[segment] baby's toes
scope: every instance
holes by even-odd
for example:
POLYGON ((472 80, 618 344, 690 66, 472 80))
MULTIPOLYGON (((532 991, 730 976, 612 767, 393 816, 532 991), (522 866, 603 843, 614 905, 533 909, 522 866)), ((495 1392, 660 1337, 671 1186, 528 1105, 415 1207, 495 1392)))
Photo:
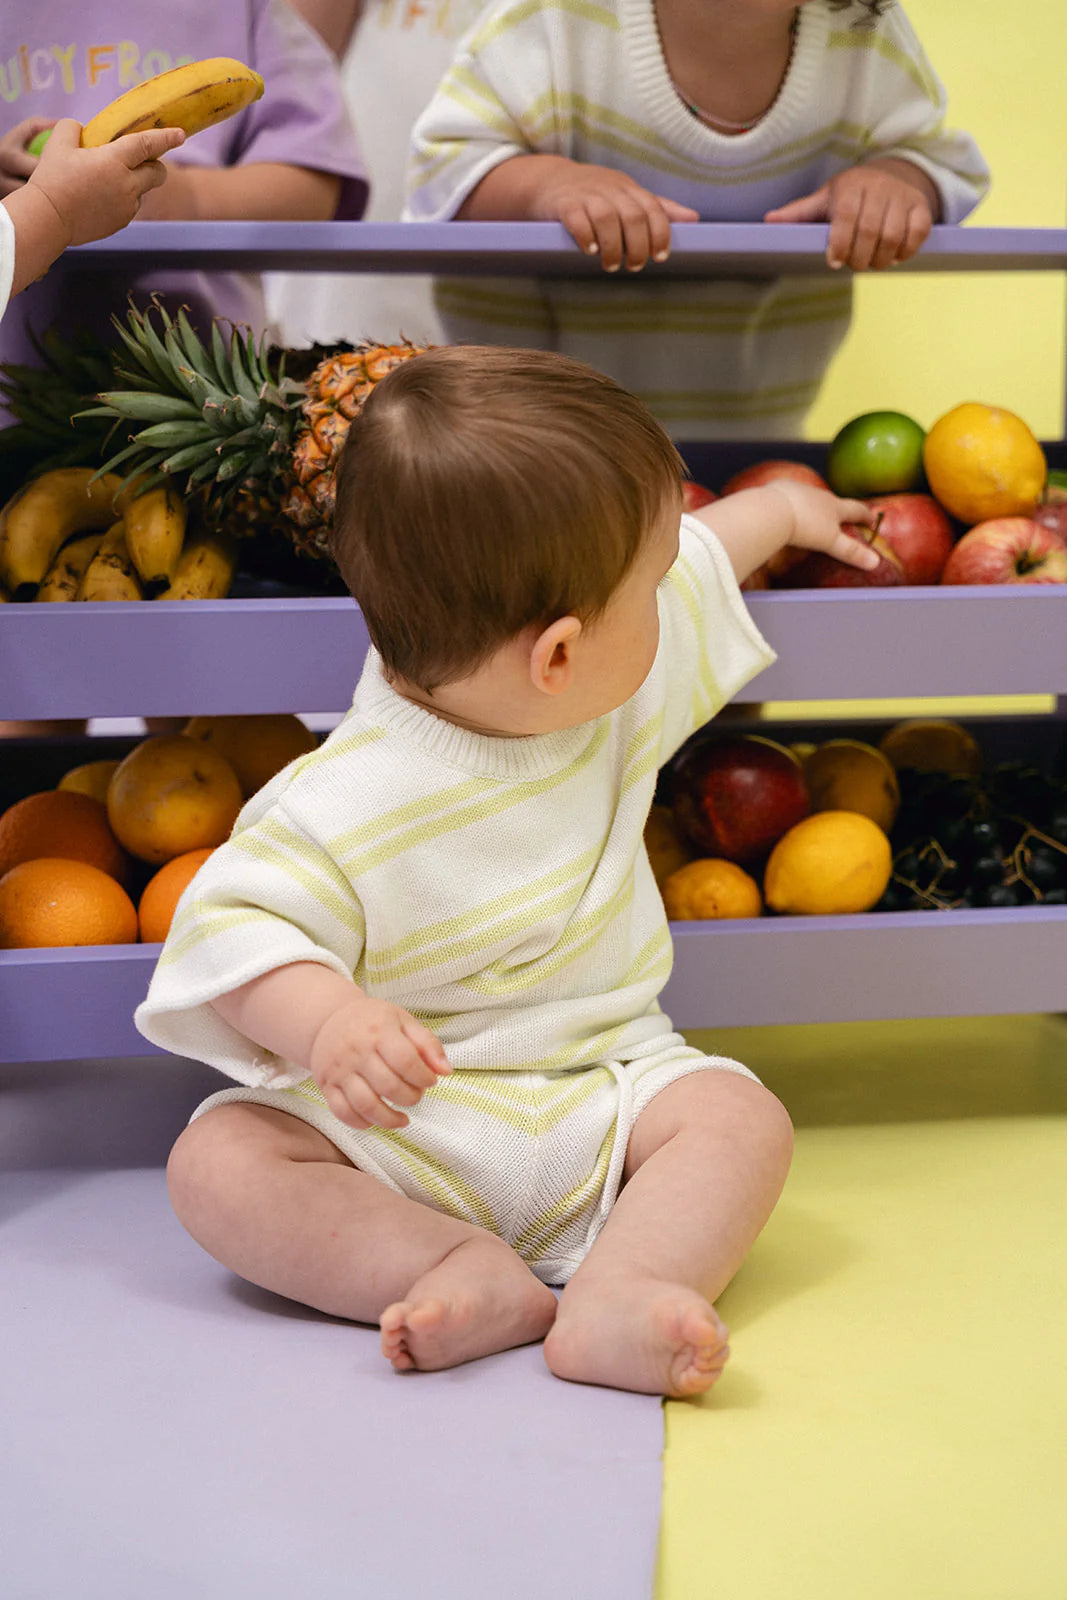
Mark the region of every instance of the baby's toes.
POLYGON ((383 1354, 398 1371, 408 1370, 415 1365, 407 1346, 408 1320, 412 1308, 407 1302, 398 1302, 388 1307, 382 1314, 380 1321, 381 1347, 383 1354))
POLYGON ((676 1331, 678 1348, 671 1364, 671 1391, 681 1397, 705 1392, 721 1375, 729 1356, 728 1332, 713 1310, 706 1311, 695 1304, 684 1309, 678 1319, 676 1331))

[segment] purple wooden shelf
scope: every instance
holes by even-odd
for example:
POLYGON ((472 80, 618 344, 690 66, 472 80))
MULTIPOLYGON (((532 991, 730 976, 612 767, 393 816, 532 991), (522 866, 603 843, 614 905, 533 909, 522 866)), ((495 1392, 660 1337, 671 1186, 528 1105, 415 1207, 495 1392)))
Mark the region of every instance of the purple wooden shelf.
MULTIPOLYGON (((1055 1011, 1067 1008, 1067 908, 910 913, 810 918, 776 918, 674 925, 675 968, 663 996, 664 1008, 679 1027, 694 1028, 1055 1011)), ((131 1014, 146 992, 159 949, 158 945, 0 952, 0 1062, 118 1057, 158 1053, 134 1029, 131 1014)))
MULTIPOLYGON (((603 277, 598 261, 582 254, 560 223, 405 223, 315 222, 138 222, 120 234, 67 252, 63 270, 123 266, 149 255, 153 268, 188 266, 199 269, 472 274, 603 277)), ((698 223, 673 226, 673 252, 667 263, 647 265, 643 277, 689 278, 829 273, 824 257, 828 229, 823 225, 793 225, 698 223)), ((958 227, 936 226, 918 256, 894 272, 1055 271, 1067 268, 1067 229, 958 227)))
MULTIPOLYGON (((366 629, 355 603, 343 597, 50 606, 5 604, 0 612, 0 718, 213 714, 275 711, 336 712, 347 710, 367 645, 366 629)), ((739 700, 851 698, 1067 692, 1067 585, 757 593, 747 596, 753 617, 779 653, 779 660, 744 690, 739 700)))

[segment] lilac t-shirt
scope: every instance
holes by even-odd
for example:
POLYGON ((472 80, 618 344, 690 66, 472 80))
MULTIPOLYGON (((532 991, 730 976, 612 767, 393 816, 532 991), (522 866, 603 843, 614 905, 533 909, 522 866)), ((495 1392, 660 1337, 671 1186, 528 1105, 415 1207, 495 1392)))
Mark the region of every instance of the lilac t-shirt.
MULTIPOLYGON (((335 216, 342 219, 359 218, 366 202, 367 184, 357 142, 345 107, 334 60, 313 30, 282 0, 33 0, 33 4, 0 6, 0 133, 30 116, 86 120, 138 81, 190 60, 229 55, 256 69, 265 80, 264 96, 239 115, 195 135, 167 160, 193 165, 226 166, 256 162, 280 162, 334 174, 343 180, 335 216)), ((58 264, 42 282, 29 288, 9 306, 0 331, 0 360, 29 359, 26 325, 42 331, 54 321, 70 332, 80 325, 107 334, 109 313, 122 310, 131 288, 142 303, 155 289, 190 306, 200 324, 219 314, 260 327, 264 318, 258 276, 228 273, 155 273, 122 280, 113 272, 66 271, 58 264)))

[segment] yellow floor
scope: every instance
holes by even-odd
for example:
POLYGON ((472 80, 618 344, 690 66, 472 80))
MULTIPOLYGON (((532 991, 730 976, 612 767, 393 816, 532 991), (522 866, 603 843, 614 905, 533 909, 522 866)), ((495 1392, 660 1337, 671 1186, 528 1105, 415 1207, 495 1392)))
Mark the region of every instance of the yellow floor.
POLYGON ((788 1104, 798 1128, 796 1159, 782 1203, 720 1307, 732 1333, 734 1358, 717 1388, 701 1403, 668 1403, 664 1516, 657 1600, 1067 1600, 1067 1120, 1067 1022, 1054 1018, 1006 1018, 736 1031, 715 1036, 715 1047, 744 1058, 788 1104))

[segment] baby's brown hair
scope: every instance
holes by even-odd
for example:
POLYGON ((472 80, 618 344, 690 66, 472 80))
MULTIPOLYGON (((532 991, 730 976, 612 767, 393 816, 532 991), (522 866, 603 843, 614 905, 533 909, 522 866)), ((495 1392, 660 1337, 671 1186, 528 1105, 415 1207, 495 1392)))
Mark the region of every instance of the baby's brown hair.
POLYGON ((607 377, 576 360, 537 350, 448 345, 428 351, 401 364, 378 384, 350 429, 341 457, 331 549, 341 574, 358 602, 387 671, 427 691, 469 674, 524 628, 572 614, 587 622, 602 613, 649 534, 679 495, 684 466, 669 439, 642 403, 607 377))

